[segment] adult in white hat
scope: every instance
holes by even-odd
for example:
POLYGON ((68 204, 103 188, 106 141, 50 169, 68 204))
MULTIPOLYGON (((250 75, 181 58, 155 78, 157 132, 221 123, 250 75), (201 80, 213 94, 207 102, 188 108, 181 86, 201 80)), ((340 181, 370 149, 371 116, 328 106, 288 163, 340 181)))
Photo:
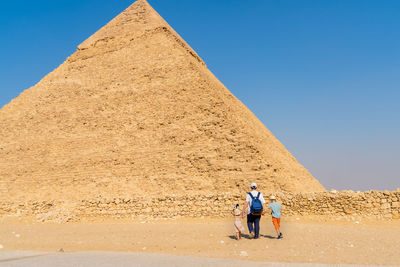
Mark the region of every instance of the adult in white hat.
POLYGON ((260 220, 266 209, 265 206, 265 201, 262 193, 256 190, 258 187, 256 183, 252 182, 251 185, 251 191, 246 194, 246 201, 243 208, 243 217, 247 211, 247 223, 250 235, 252 237, 255 239, 259 238, 260 220))

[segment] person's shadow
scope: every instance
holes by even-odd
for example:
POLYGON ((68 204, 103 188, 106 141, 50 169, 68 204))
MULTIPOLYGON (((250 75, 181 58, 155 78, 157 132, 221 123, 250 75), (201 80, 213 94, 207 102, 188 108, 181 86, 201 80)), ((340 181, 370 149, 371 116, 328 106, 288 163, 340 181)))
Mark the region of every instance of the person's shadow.
MULTIPOLYGON (((260 234, 260 237, 262 237, 270 239, 276 239, 276 237, 270 235, 266 235, 260 234)), ((249 239, 253 239, 247 234, 242 234, 242 238, 249 239)), ((234 235, 229 235, 228 237, 231 239, 236 240, 236 236, 234 235)))
POLYGON ((276 239, 276 237, 269 235, 263 235, 261 234, 259 235, 265 238, 272 239, 276 239))
MULTIPOLYGON (((251 239, 249 235, 247 234, 242 234, 242 236, 241 234, 242 238, 247 239, 251 239)), ((231 239, 236 240, 236 236, 234 235, 229 235, 228 237, 231 239)))

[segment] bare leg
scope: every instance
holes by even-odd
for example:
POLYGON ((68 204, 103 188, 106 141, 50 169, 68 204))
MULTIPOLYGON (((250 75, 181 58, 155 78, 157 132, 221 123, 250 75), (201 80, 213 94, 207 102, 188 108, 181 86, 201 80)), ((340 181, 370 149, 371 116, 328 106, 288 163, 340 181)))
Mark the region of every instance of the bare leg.
POLYGON ((276 232, 279 237, 280 233, 281 235, 280 228, 275 228, 276 232))

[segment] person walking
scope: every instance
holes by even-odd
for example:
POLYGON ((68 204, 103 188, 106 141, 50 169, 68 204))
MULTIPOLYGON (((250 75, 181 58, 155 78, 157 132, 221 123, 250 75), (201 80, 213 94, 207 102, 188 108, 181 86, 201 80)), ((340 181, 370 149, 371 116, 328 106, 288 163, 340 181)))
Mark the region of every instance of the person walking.
POLYGON ((264 199, 263 194, 257 191, 257 183, 251 183, 251 191, 246 194, 246 200, 244 204, 243 211, 243 217, 247 211, 247 223, 250 235, 252 237, 255 239, 259 239, 260 220, 266 209, 264 204, 266 203, 264 199))
POLYGON ((235 219, 234 223, 234 227, 236 236, 236 239, 239 240, 241 239, 241 235, 244 230, 243 223, 242 225, 242 221, 243 215, 242 217, 242 212, 240 211, 239 204, 236 204, 232 211, 232 215, 233 215, 235 219))
POLYGON ((279 202, 278 203, 275 196, 271 194, 270 198, 270 202, 271 202, 268 207, 271 211, 272 218, 272 222, 275 228, 277 235, 277 239, 281 239, 283 238, 283 234, 280 231, 281 210, 283 208, 279 202))

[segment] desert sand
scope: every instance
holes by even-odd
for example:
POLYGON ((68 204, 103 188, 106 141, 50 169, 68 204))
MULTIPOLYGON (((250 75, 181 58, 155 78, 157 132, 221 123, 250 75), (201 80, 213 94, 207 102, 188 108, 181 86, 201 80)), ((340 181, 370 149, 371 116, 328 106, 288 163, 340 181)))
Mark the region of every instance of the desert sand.
POLYGON ((0 225, 0 231, 2 250, 41 250, 45 252, 56 252, 61 248, 66 252, 89 251, 108 251, 135 252, 216 258, 262 262, 346 264, 381 265, 400 265, 400 221, 379 221, 369 220, 355 221, 344 218, 337 220, 328 220, 317 217, 294 217, 283 219, 282 228, 284 239, 280 240, 275 239, 274 229, 268 217, 263 217, 261 227, 261 237, 257 240, 248 239, 247 234, 240 242, 234 239, 232 220, 228 219, 190 219, 139 221, 122 221, 70 224, 42 224, 16 221, 12 218, 4 219, 0 225))

